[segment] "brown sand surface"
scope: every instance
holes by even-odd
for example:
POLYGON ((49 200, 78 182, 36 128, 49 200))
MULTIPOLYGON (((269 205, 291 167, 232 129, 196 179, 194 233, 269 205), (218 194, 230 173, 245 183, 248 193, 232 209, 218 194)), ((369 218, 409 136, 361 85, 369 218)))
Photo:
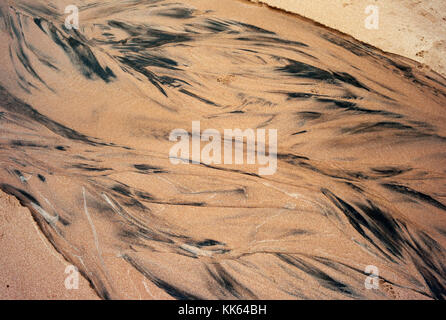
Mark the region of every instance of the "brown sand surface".
POLYGON ((390 0, 310 0, 251 0, 251 1, 268 5, 301 15, 322 24, 353 36, 357 39, 377 47, 383 50, 410 58, 426 65, 446 77, 446 1, 438 0, 390 0), (368 15, 365 10, 370 5, 377 6, 379 10, 379 29, 372 30, 365 28, 365 20, 368 15))
POLYGON ((441 299, 446 297, 446 193, 445 155, 446 151, 446 79, 412 60, 390 54, 297 17, 243 1, 196 0, 192 1, 70 1, 20 0, 0 3, 0 190, 18 199, 25 210, 15 205, 1 214, 11 220, 17 207, 28 223, 2 222, 2 230, 16 240, 22 224, 30 244, 24 254, 9 244, 2 247, 1 277, 22 289, 2 290, 2 297, 94 298, 85 283, 89 282, 98 297, 106 299, 441 299), (190 137, 192 121, 200 121, 201 129, 276 129, 278 133, 277 172, 269 176, 258 175, 261 164, 171 164, 169 135, 175 128, 185 129, 190 137), (76 293, 63 292, 64 260, 76 266, 82 274, 82 290, 76 293), (80 30, 64 29, 64 7, 72 3, 80 7, 80 30), (47 264, 55 273, 40 273, 47 282, 39 297, 40 278, 32 278, 34 261, 47 264), (365 286, 367 265, 379 269, 379 289, 369 289, 365 286), (25 260, 24 269, 12 270, 12 265, 25 260))
POLYGON ((68 299, 72 300, 81 299, 97 299, 97 295, 84 278, 79 277, 79 290, 67 290, 65 286, 66 268, 69 264, 53 247, 41 233, 33 219, 28 209, 21 206, 18 200, 0 191, 0 238, 1 256, 0 299, 68 299))

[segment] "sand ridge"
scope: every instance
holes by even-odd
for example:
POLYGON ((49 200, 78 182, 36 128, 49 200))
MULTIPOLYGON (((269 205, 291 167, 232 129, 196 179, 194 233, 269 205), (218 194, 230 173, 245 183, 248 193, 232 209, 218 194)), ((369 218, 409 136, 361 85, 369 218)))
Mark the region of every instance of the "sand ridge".
POLYGON ((370 1, 366 0, 355 1, 349 0, 316 0, 312 1, 300 0, 250 0, 257 3, 263 3, 273 7, 295 13, 337 30, 341 31, 354 37, 359 40, 370 44, 385 51, 408 57, 421 63, 446 77, 446 59, 444 53, 446 49, 446 3, 443 1, 381 0, 370 1), (377 6, 379 10, 380 24, 378 30, 369 30, 365 27, 366 9, 369 5, 377 6))
POLYGON ((21 206, 18 200, 0 191, 0 243, 2 256, 0 286, 0 299, 68 299, 72 300, 83 299, 98 299, 97 295, 84 278, 80 277, 79 290, 66 290, 65 283, 66 276, 65 271, 69 264, 53 247, 43 235, 34 221, 28 209, 21 206))

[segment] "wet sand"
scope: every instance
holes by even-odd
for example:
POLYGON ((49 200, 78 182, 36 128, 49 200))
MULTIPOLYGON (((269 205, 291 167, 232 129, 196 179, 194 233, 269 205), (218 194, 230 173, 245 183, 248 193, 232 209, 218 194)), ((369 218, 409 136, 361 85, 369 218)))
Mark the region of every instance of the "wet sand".
POLYGON ((385 51, 407 57, 417 61, 446 77, 446 75, 446 25, 446 2, 434 0, 415 1, 411 0, 377 0, 373 1, 365 0, 315 0, 311 1, 301 0, 250 0, 257 3, 265 4, 297 14, 315 21, 324 25, 352 36, 359 40, 377 47, 385 51), (378 29, 366 29, 365 24, 366 18, 371 15, 371 11, 366 13, 366 8, 371 5, 376 6, 379 11, 379 20, 378 29))
POLYGON ((1 192, 0 197, 0 236, 1 256, 0 299, 68 299, 72 300, 83 299, 97 299, 98 297, 85 278, 79 277, 79 290, 67 290, 65 286, 65 271, 69 263, 60 255, 46 239, 36 225, 29 210, 21 206, 18 200, 1 192))
MULTIPOLYGON (((74 1, 18 1, 1 6, 0 25, 0 189, 25 205, 45 240, 68 263, 75 265, 99 299, 442 299, 446 295, 445 245, 446 227, 445 171, 446 131, 445 125, 446 79, 409 59, 387 54, 368 45, 299 18, 242 1, 80 1, 80 30, 65 30, 63 8, 74 1), (277 173, 271 176, 258 176, 259 165, 193 164, 172 165, 168 157, 174 143, 168 140, 171 131, 181 127, 190 133, 192 121, 200 121, 202 129, 278 129, 277 173), (372 265, 379 269, 379 289, 367 290, 365 267, 372 265)), ((92 299, 91 292, 83 286, 79 296, 92 299)), ((19 290, 8 295, 2 286, 2 297, 21 297, 19 290)), ((51 294, 61 298, 70 296, 55 289, 51 294)), ((59 284, 65 275, 47 276, 59 284)), ((33 248, 23 259, 36 256, 33 248)), ((16 257, 4 246, 8 259, 16 257)), ((15 212, 7 211, 13 225, 15 212)), ((49 251, 43 257, 55 262, 49 251)), ((5 228, 15 235, 13 226, 5 228)))

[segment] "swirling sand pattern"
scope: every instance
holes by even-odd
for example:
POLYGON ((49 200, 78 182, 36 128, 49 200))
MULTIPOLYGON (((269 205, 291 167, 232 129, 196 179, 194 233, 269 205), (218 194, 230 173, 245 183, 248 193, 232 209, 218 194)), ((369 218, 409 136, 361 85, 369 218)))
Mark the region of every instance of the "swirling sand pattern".
POLYGON ((446 297, 445 239, 446 235, 445 153, 446 149, 446 80, 433 72, 421 70, 415 62, 387 54, 348 37, 285 14, 240 1, 199 0, 191 1, 144 0, 70 1, 80 7, 80 30, 66 30, 63 1, 21 1, 1 5, 0 128, 1 132, 0 189, 18 198, 30 211, 45 236, 66 260, 76 265, 101 298, 123 298, 124 270, 130 268, 164 293, 164 298, 187 299, 387 299, 395 298, 442 299, 446 297), (176 128, 190 129, 192 120, 201 120, 201 128, 278 129, 278 170, 274 176, 258 176, 256 165, 173 165, 168 161, 169 133, 176 128), (366 290, 364 267, 371 264, 380 268, 380 290, 366 290))

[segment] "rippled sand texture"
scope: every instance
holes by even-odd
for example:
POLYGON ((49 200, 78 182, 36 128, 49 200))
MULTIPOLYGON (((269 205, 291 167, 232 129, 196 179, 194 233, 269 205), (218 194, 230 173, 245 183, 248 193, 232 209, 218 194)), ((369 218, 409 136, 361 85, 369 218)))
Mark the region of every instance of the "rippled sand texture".
POLYGON ((337 299, 446 298, 445 238, 446 232, 445 154, 446 150, 446 79, 420 70, 415 62, 389 55, 289 15, 240 1, 66 1, 16 1, 1 6, 0 29, 0 128, 1 132, 0 189, 18 198, 30 210, 44 235, 66 259, 77 266, 102 298, 123 298, 132 278, 145 277, 145 288, 159 291, 155 298, 251 299, 308 298, 337 299), (191 121, 201 120, 201 129, 250 128, 278 129, 278 171, 273 176, 257 176, 258 165, 172 165, 169 161, 169 133, 176 128, 191 130, 191 121), (80 7, 80 30, 65 30, 64 6, 73 3, 80 7), (364 286, 366 265, 379 267, 380 290, 367 290, 364 286))

